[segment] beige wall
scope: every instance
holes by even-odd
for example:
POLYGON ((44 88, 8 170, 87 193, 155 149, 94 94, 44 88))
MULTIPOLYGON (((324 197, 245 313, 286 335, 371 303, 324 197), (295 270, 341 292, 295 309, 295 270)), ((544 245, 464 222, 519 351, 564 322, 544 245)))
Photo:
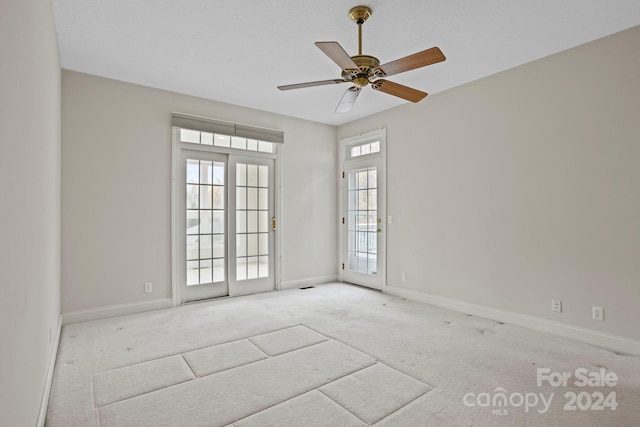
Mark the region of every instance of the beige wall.
POLYGON ((388 214, 393 216, 393 224, 388 226, 388 285, 424 293, 442 296, 640 340, 640 169, 640 26, 579 47, 427 98, 418 105, 406 105, 338 128, 339 138, 386 126, 388 130, 388 214), (591 306, 605 307, 605 322, 591 321, 591 306), (563 314, 550 312, 551 298, 563 300, 563 314), (401 272, 407 272, 408 282, 400 282, 401 272))
POLYGON ((59 251, 60 97, 60 69, 50 0, 12 0, 2 2, 0 9, 0 148, 0 192, 2 199, 0 210, 0 337, 2 344, 0 355, 0 424, 8 426, 35 426, 38 417, 59 317, 59 251))
POLYGON ((282 279, 285 284, 311 278, 336 277, 335 170, 334 158, 336 131, 334 127, 197 98, 64 70, 62 74, 62 136, 62 312, 66 313, 122 304, 131 304, 171 297, 171 134, 170 119, 172 111, 284 130, 282 201, 283 215, 279 222, 282 230, 282 279), (154 284, 154 293, 143 294, 143 284, 148 281, 154 284))

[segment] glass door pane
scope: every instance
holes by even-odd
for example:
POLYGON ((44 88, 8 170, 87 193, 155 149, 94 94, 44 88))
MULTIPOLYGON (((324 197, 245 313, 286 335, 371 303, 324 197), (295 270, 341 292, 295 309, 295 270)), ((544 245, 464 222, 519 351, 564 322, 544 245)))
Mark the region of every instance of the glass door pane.
POLYGON ((269 277, 270 239, 269 226, 270 190, 269 169, 267 165, 262 165, 242 163, 236 163, 236 245, 237 249, 236 256, 236 280, 240 281, 261 278, 269 277))
POLYGON ((187 286, 224 282, 226 278, 225 269, 225 229, 224 225, 225 209, 224 187, 225 163, 207 160, 187 159, 186 182, 186 198, 187 202, 186 211, 186 250, 187 286))
POLYGON ((377 275, 377 242, 378 238, 377 185, 377 167, 373 166, 349 171, 348 182, 347 232, 349 237, 347 246, 348 260, 348 270, 373 276, 377 275))

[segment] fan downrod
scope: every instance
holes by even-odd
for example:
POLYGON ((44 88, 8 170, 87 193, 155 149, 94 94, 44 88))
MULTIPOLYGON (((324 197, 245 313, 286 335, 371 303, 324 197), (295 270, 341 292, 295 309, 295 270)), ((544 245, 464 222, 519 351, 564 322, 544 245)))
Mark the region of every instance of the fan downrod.
POLYGON ((362 55, 362 25, 370 18, 372 13, 370 8, 366 6, 356 6, 349 11, 349 15, 352 20, 357 24, 358 28, 358 55, 362 55))
POLYGON ((369 77, 374 69, 378 67, 380 63, 378 59, 372 56, 362 54, 362 25, 372 16, 372 10, 366 6, 356 6, 350 9, 349 14, 350 19, 358 25, 358 55, 352 56, 353 61, 357 64, 359 68, 355 73, 351 70, 343 70, 343 77, 347 80, 352 81, 354 85, 361 88, 367 86, 369 83, 369 77))

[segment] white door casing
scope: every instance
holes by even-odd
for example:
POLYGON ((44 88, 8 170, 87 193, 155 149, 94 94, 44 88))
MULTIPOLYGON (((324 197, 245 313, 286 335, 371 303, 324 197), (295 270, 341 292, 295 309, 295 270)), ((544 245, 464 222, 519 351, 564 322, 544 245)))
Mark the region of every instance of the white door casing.
POLYGON ((343 281, 382 290, 386 284, 386 220, 385 164, 386 130, 382 129, 342 140, 340 145, 342 173, 340 184, 340 255, 339 266, 340 276, 343 281))

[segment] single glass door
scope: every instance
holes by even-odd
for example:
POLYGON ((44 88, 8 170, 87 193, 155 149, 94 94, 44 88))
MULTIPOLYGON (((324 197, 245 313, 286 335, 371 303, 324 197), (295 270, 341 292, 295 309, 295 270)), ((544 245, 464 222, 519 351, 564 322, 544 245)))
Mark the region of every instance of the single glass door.
POLYGON ((226 196, 227 174, 227 160, 225 155, 199 151, 183 150, 180 174, 184 179, 180 196, 184 207, 179 221, 181 229, 186 231, 182 235, 184 239, 181 245, 182 254, 181 258, 182 262, 180 298, 182 302, 204 299, 228 295, 227 252, 227 205, 226 196))
POLYGON ((274 194, 275 184, 273 159, 231 155, 229 161, 230 172, 229 177, 230 198, 231 216, 229 222, 231 244, 229 256, 229 292, 231 296, 243 295, 274 290, 275 286, 275 232, 276 226, 274 194))
POLYGON ((384 256, 382 241, 384 225, 380 192, 382 188, 382 162, 380 156, 370 158, 345 161, 345 183, 343 187, 345 212, 344 220, 346 228, 344 235, 346 240, 343 246, 346 252, 344 257, 346 261, 343 265, 343 277, 344 281, 378 289, 382 289, 383 276, 382 272, 384 256))

